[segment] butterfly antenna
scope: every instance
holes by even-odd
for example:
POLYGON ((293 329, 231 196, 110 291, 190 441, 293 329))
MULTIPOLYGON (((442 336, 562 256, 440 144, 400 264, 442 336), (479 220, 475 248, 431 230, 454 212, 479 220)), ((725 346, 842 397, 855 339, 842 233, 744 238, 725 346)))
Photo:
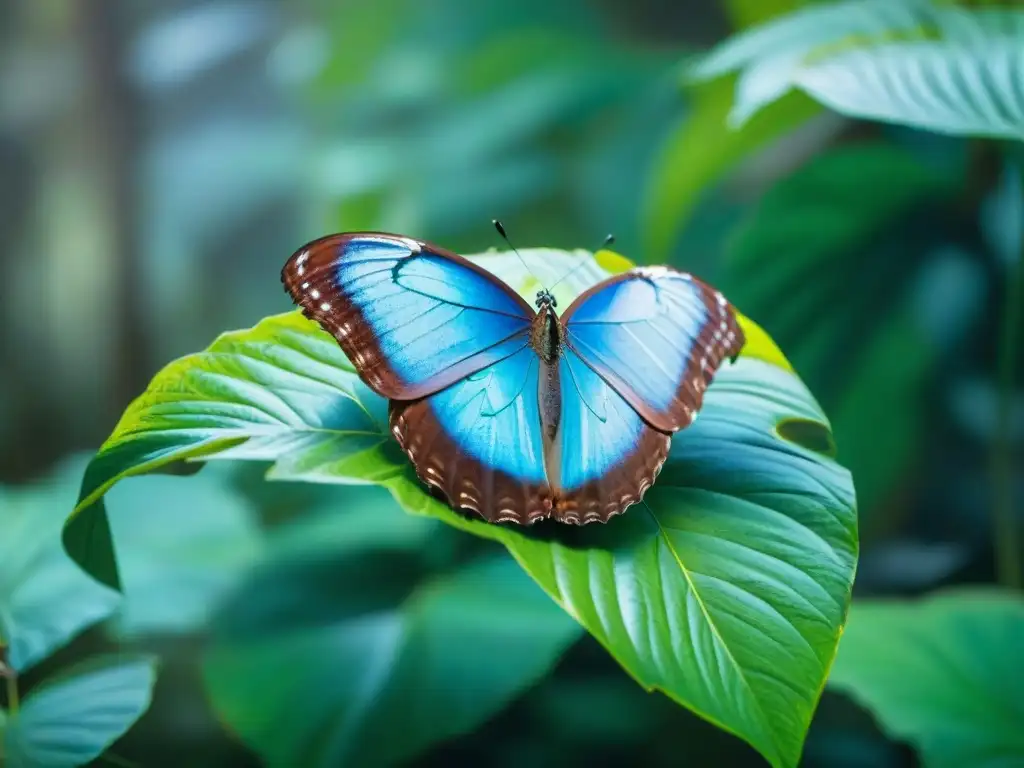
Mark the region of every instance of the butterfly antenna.
MULTIPOLYGON (((587 259, 580 259, 579 263, 563 275, 553 284, 549 290, 553 290, 557 285, 574 274, 587 263, 587 259)), ((615 242, 615 236, 609 233, 598 250, 606 248, 615 242)))
MULTIPOLYGON (((531 270, 522 256, 511 242, 501 221, 493 218, 492 222, 499 235, 503 238, 510 248, 516 255, 528 273, 532 276, 543 286, 543 282, 531 270)), ((544 291, 548 290, 545 286, 544 291)))

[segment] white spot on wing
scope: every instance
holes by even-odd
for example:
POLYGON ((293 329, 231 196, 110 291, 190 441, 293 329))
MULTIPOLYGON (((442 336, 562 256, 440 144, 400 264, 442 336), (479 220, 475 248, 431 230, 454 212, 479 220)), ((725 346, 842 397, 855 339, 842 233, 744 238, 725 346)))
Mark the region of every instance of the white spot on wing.
POLYGON ((320 309, 325 312, 329 311, 331 307, 331 305, 327 302, 325 302, 320 305, 320 309))

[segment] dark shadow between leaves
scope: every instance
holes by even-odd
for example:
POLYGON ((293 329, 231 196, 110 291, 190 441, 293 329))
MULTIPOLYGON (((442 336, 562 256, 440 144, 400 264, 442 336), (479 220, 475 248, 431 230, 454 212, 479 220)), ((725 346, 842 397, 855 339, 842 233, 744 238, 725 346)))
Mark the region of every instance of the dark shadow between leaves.
POLYGON ((341 556, 329 551, 263 564, 255 569, 241 586, 221 607, 212 626, 214 637, 224 640, 266 637, 276 631, 291 631, 300 627, 327 626, 368 614, 391 610, 405 600, 423 580, 425 573, 420 563, 405 552, 397 552, 386 549, 370 549, 341 556))
POLYGON ((206 465, 207 461, 191 460, 187 460, 183 459, 174 461, 156 468, 147 474, 185 477, 192 476, 200 472, 206 465))

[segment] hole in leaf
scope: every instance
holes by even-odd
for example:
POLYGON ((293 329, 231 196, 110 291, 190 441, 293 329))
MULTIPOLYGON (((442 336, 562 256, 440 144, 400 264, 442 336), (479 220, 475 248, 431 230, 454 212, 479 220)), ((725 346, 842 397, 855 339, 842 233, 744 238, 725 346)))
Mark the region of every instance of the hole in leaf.
POLYGON ((797 418, 790 418, 777 423, 775 431, 783 439, 796 444, 808 450, 834 458, 836 454, 836 446, 831 432, 824 424, 809 419, 797 418))

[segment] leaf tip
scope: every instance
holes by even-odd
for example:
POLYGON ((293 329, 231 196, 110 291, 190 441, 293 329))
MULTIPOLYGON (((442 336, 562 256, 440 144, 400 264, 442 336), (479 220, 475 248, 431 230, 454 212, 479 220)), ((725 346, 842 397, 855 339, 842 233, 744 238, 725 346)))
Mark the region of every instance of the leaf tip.
POLYGON ((64 523, 61 534, 62 545, 67 555, 87 574, 100 583, 120 593, 123 589, 117 565, 109 522, 104 505, 100 499, 90 503, 87 499, 79 504, 64 523))

